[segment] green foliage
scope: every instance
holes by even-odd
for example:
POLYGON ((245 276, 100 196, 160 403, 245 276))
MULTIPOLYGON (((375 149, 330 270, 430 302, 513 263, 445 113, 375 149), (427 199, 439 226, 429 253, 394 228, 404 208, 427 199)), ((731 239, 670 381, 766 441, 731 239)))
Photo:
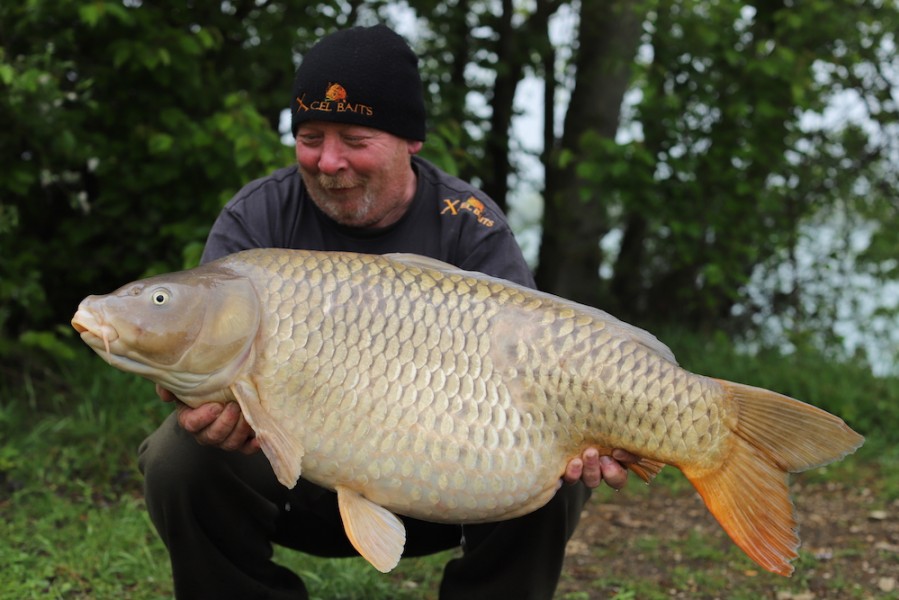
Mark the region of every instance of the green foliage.
MULTIPOLYGON (((889 3, 823 1, 761 7, 737 2, 676 2, 657 0, 650 2, 643 49, 636 63, 633 100, 623 131, 637 132, 616 142, 588 130, 582 134, 577 175, 583 180, 585 201, 603 203, 612 226, 622 237, 620 247, 605 258, 610 275, 602 304, 629 317, 682 321, 699 326, 732 321, 731 312, 759 265, 772 271, 788 260, 801 241, 804 229, 824 211, 832 215, 836 207, 880 224, 870 258, 894 269, 889 249, 897 231, 895 145, 899 109, 887 90, 895 88, 895 39, 899 10, 889 3), (830 102, 847 103, 848 90, 866 106, 865 128, 848 120, 821 116, 830 102)), ((801 298, 813 288, 796 279, 794 300, 782 309, 802 307, 801 298)), ((831 303, 841 284, 830 277, 827 287, 831 303)), ((808 302, 818 305, 827 300, 809 294, 808 302)), ((833 327, 832 320, 815 326, 833 327)))
POLYGON ((429 132, 427 143, 422 149, 421 156, 432 162, 440 168, 451 174, 459 176, 463 169, 470 170, 474 165, 474 157, 465 150, 464 143, 465 138, 461 125, 454 122, 447 122, 439 125, 433 130, 429 132))
MULTIPOLYGON (((549 267, 602 292, 597 302, 626 318, 668 320, 745 330, 755 327, 768 306, 800 324, 810 319, 818 332, 834 328, 826 309, 823 267, 811 286, 795 277, 785 303, 770 289, 759 301, 746 302, 746 285, 758 272, 792 260, 805 230, 818 215, 845 213, 873 226, 872 242, 857 264, 881 282, 897 275, 896 157, 895 44, 898 11, 893 3, 823 0, 791 6, 651 0, 641 3, 614 3, 606 15, 618 19, 633 7, 644 28, 621 132, 632 132, 614 142, 595 98, 555 136, 567 146, 544 148, 544 158, 569 166, 575 185, 573 220, 594 223, 597 237, 611 231, 603 258, 595 249, 600 240, 584 240, 566 226, 552 201, 544 212, 543 237, 578 237, 567 249, 590 257, 562 256, 549 267), (866 124, 830 119, 827 126, 815 125, 830 101, 849 91, 864 102, 866 124), (735 320, 730 309, 738 304, 744 312, 735 320), (599 266, 604 278, 591 285, 599 266)), ((392 19, 397 7, 386 0, 235 2, 206 6, 171 1, 126 3, 104 0, 30 1, 0 5, 0 111, 7 125, 0 141, 0 354, 63 351, 53 342, 83 296, 109 290, 139 276, 196 264, 207 230, 222 204, 243 184, 293 160, 277 131, 297 58, 322 34, 341 26, 392 19)), ((516 172, 506 124, 521 109, 513 94, 524 76, 545 78, 549 91, 577 92, 579 48, 616 57, 616 48, 567 40, 548 41, 551 17, 563 23, 596 17, 576 2, 517 4, 499 12, 492 3, 415 0, 404 4, 416 20, 401 27, 420 54, 431 125, 425 155, 449 171, 484 184, 502 205, 508 184, 531 174, 516 172)), ((545 196, 555 198, 559 181, 549 181, 545 196)), ((621 104, 614 98, 602 98, 602 107, 621 104)))
POLYGON ((168 410, 156 399, 152 384, 109 368, 81 348, 74 359, 27 372, 23 377, 13 377, 9 363, 0 372, 0 519, 4 530, 0 561, 4 566, 0 580, 0 598, 62 597, 85 598, 151 598, 165 596, 171 588, 167 554, 149 524, 139 492, 140 484, 135 465, 137 443, 168 410))
POLYGON ((17 494, 3 518, 13 525, 4 536, 4 543, 0 549, 0 561, 4 566, 0 589, 0 599, 12 599, 47 597, 62 598, 159 598, 171 595, 170 571, 164 547, 154 538, 141 499, 126 495, 110 502, 88 497, 61 498, 53 491, 34 489, 17 494), (28 527, 15 526, 27 523, 28 527))
POLYGON ((281 107, 287 104, 293 67, 290 57, 294 34, 282 17, 292 2, 236 17, 226 5, 212 11, 187 10, 182 2, 156 2, 136 7, 117 2, 29 2, 27 7, 7 2, 0 10, 3 36, 0 51, 0 112, 8 125, 0 144, 0 335, 7 340, 0 348, 7 353, 17 343, 47 345, 46 335, 55 335, 54 323, 66 322, 80 299, 89 293, 106 292, 143 274, 180 267, 197 252, 184 256, 185 248, 202 242, 222 203, 247 181, 292 161, 292 152, 280 142, 276 128, 281 107), (29 331, 40 332, 32 339, 18 337, 29 331))
POLYGON ((394 571, 387 576, 376 571, 362 558, 327 559, 314 557, 278 547, 275 553, 276 562, 292 569, 302 577, 310 593, 310 598, 320 600, 423 600, 427 598, 436 598, 436 593, 445 563, 453 557, 455 551, 448 551, 429 556, 403 559, 394 571))

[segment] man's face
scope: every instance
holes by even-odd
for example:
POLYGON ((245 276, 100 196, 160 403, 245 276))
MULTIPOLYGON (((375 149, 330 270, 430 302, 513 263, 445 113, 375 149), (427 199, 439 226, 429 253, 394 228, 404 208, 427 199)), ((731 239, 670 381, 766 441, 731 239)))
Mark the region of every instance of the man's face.
POLYGON ((301 175, 312 198, 322 211, 341 224, 363 228, 384 227, 398 220, 404 213, 415 192, 415 176, 410 164, 410 157, 421 149, 421 142, 404 140, 386 132, 361 126, 322 122, 307 122, 299 126, 296 137, 296 155, 301 175))

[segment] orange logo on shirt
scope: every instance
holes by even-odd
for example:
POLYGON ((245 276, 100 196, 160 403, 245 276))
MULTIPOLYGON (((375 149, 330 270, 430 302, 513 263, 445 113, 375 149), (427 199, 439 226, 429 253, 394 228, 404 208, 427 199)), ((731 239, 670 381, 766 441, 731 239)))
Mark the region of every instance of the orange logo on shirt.
POLYGON ((444 207, 440 214, 449 214, 453 216, 459 215, 461 211, 466 211, 471 213, 477 217, 477 222, 487 227, 492 227, 495 223, 494 219, 489 218, 487 209, 484 203, 471 196, 464 201, 457 199, 443 199, 444 207))

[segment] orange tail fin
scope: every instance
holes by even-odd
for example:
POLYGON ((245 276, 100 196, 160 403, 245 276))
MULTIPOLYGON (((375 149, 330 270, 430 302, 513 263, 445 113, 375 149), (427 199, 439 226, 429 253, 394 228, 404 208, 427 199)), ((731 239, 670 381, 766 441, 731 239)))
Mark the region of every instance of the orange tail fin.
POLYGON ((686 465, 681 469, 700 494, 708 508, 735 543, 761 566, 770 571, 786 576, 794 572, 790 561, 798 556, 799 540, 793 505, 789 497, 788 482, 789 474, 824 465, 837 460, 854 451, 862 445, 864 438, 848 427, 841 419, 820 409, 768 390, 717 380, 736 407, 737 421, 730 425, 734 433, 728 454, 719 468, 713 470, 694 468, 686 465))

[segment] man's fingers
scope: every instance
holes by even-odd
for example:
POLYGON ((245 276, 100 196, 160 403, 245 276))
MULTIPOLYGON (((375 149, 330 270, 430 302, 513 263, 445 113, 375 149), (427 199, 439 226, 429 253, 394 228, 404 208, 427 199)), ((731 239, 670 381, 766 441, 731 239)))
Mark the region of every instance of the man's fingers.
MULTIPOLYGON (((225 450, 239 450, 243 451, 246 445, 248 440, 254 433, 240 411, 238 421, 228 436, 221 442, 220 447, 225 450)), ((237 404, 232 404, 239 410, 237 404)))
POLYGON ((238 450, 245 454, 251 454, 259 450, 259 445, 254 436, 254 432, 244 417, 238 403, 231 402, 224 405, 217 403, 208 403, 195 408, 182 404, 177 405, 178 420, 181 426, 195 437, 198 443, 219 447, 225 450, 238 450))
POLYGON ((583 462, 579 456, 570 460, 567 465, 563 478, 564 483, 570 485, 577 483, 581 478, 583 471, 583 462))
POLYGON ((241 453, 248 455, 252 454, 260 450, 260 446, 255 434, 248 439, 240 449, 241 453))
POLYGON ((604 479, 609 486, 617 490, 621 489, 626 485, 628 476, 627 469, 621 465, 618 461, 611 457, 607 456, 601 456, 598 460, 602 474, 600 478, 604 479))
POLYGON ((586 449, 582 454, 583 466, 583 472, 581 478, 588 487, 593 488, 598 487, 604 476, 604 472, 602 468, 601 459, 597 450, 591 447, 586 449))
POLYGON ((617 490, 625 486, 627 482, 628 475, 626 464, 639 461, 639 457, 620 449, 613 450, 612 456, 604 455, 600 456, 599 452, 596 448, 590 447, 585 450, 581 456, 571 459, 568 463, 562 478, 565 483, 570 485, 581 481, 590 488, 596 488, 604 481, 611 487, 617 490))
POLYGON ((160 384, 156 383, 155 390, 160 399, 164 402, 171 402, 177 400, 176 396, 170 391, 164 388, 160 384))
POLYGON ((635 463, 639 461, 640 457, 622 449, 614 449, 612 452, 612 457, 620 463, 635 463))
POLYGON ((207 431, 225 412, 225 406, 219 403, 210 403, 194 408, 181 404, 177 407, 179 424, 187 431, 197 436, 202 435, 201 443, 212 443, 211 434, 217 433, 223 440, 236 423, 236 416, 227 428, 227 432, 220 431, 225 427, 225 423, 219 423, 214 431, 207 431))

